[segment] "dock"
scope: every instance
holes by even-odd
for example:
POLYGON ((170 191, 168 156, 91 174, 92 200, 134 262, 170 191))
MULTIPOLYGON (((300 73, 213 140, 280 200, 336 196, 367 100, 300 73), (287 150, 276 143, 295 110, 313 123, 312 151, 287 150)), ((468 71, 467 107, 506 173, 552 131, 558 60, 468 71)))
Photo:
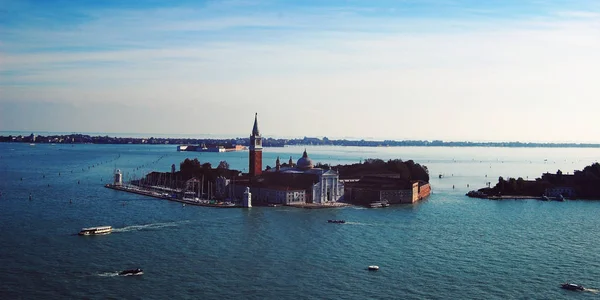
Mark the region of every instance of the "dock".
POLYGON ((219 202, 215 200, 195 199, 178 198, 163 192, 159 192, 143 188, 138 186, 132 185, 122 185, 106 184, 105 187, 110 189, 132 193, 151 197, 161 199, 177 202, 190 205, 211 207, 224 208, 237 208, 242 207, 230 202, 219 202))
POLYGON ((335 208, 339 208, 343 207, 352 206, 352 204, 345 203, 339 202, 335 202, 333 203, 325 204, 313 203, 293 204, 288 204, 285 206, 308 209, 320 209, 335 208))
POLYGON ((488 196, 487 199, 492 200, 542 200, 542 197, 532 196, 488 196))

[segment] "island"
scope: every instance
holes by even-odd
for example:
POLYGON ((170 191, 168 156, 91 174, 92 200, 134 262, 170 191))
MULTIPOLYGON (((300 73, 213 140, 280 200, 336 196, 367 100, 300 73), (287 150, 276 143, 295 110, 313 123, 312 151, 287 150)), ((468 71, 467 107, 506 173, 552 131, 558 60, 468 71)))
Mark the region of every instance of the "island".
POLYGON ((226 161, 221 161, 216 168, 207 162, 203 163, 196 158, 183 160, 179 165, 179 171, 173 163, 170 172, 153 171, 138 179, 123 180, 123 174, 117 169, 114 182, 105 186, 108 188, 195 205, 218 207, 244 207, 243 201, 247 188, 250 188, 254 206, 275 206, 284 205, 307 208, 323 208, 350 205, 358 205, 370 207, 384 207, 391 204, 414 203, 429 196, 431 189, 429 185, 429 176, 427 167, 410 160, 405 162, 399 159, 385 161, 378 159, 367 159, 363 162, 349 165, 331 165, 319 163, 313 165, 305 150, 298 162, 277 163, 275 168, 268 167, 257 176, 252 176, 230 168, 226 161))
POLYGON ((525 180, 521 177, 504 179, 503 177, 499 177, 498 182, 494 187, 487 187, 468 192, 466 196, 477 198, 483 198, 495 200, 502 199, 532 199, 547 200, 580 199, 587 199, 600 200, 600 164, 596 162, 591 165, 587 166, 582 170, 575 170, 573 174, 564 174, 560 169, 555 173, 544 173, 541 177, 534 180, 525 180))
POLYGON ((273 167, 263 168, 263 141, 258 126, 257 114, 255 116, 254 125, 249 139, 248 156, 248 173, 243 173, 237 170, 230 170, 227 162, 222 160, 215 169, 210 163, 202 163, 196 158, 183 160, 178 171, 173 163, 170 172, 152 172, 137 180, 130 180, 124 184, 120 171, 116 171, 114 183, 105 187, 193 204, 223 207, 249 207, 253 205, 268 206, 286 205, 308 208, 323 208, 357 204, 372 207, 385 207, 391 204, 414 203, 427 197, 430 193, 428 168, 410 160, 404 162, 398 159, 385 162, 379 159, 368 159, 358 164, 332 166, 313 162, 306 149, 296 161, 291 156, 286 164, 278 156, 273 167))

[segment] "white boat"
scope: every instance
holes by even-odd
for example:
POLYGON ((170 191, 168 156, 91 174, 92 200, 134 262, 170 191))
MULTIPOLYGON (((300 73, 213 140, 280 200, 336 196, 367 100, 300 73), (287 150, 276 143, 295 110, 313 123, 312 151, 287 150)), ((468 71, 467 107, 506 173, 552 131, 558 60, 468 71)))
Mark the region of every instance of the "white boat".
POLYGON ((79 233, 79 235, 86 235, 84 236, 93 235, 102 235, 109 234, 113 231, 111 226, 99 226, 101 227, 97 227, 83 228, 79 233))
POLYGON ((376 271, 379 270, 379 266, 373 265, 369 266, 368 265, 368 270, 372 271, 376 271))
POLYGON ((382 203, 378 201, 379 202, 372 202, 368 205, 372 208, 379 208, 383 207, 382 203))
POLYGON ((118 275, 123 276, 132 276, 143 275, 143 270, 138 268, 134 269, 125 270, 118 273, 120 274, 118 275))

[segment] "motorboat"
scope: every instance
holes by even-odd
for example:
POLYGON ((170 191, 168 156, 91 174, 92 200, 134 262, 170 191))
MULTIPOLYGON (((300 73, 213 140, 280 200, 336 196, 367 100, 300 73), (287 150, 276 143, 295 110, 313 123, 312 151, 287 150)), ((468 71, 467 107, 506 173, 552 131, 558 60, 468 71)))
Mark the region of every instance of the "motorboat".
POLYGON ((369 204, 370 208, 379 208, 383 207, 382 202, 372 202, 369 204))
POLYGON ((347 221, 343 220, 328 220, 328 223, 330 223, 343 224, 347 221))
POLYGON ((371 271, 377 271, 379 270, 379 266, 373 265, 369 266, 368 265, 368 270, 371 271))
POLYGON ((576 291, 583 291, 586 289, 581 285, 579 285, 571 283, 564 283, 560 286, 564 289, 576 291))
POLYGON ((141 275, 143 274, 143 270, 138 268, 134 269, 130 269, 119 272, 119 275, 122 276, 134 276, 141 275))
POLYGON ((96 235, 102 235, 109 234, 113 231, 111 226, 99 226, 101 227, 97 227, 83 228, 78 234, 83 236, 96 235))

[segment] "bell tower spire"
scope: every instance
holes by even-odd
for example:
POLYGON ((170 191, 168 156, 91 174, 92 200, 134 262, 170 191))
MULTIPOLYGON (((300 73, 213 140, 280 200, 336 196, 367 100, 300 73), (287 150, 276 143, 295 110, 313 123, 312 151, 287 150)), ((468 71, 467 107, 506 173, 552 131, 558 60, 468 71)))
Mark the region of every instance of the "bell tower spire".
POLYGON ((253 177, 262 174, 262 138, 258 129, 257 113, 256 113, 253 127, 251 137, 250 135, 249 156, 249 175, 253 177))
POLYGON ((257 113, 255 113, 255 118, 253 127, 252 131, 252 135, 255 136, 260 136, 259 130, 258 130, 257 113))

